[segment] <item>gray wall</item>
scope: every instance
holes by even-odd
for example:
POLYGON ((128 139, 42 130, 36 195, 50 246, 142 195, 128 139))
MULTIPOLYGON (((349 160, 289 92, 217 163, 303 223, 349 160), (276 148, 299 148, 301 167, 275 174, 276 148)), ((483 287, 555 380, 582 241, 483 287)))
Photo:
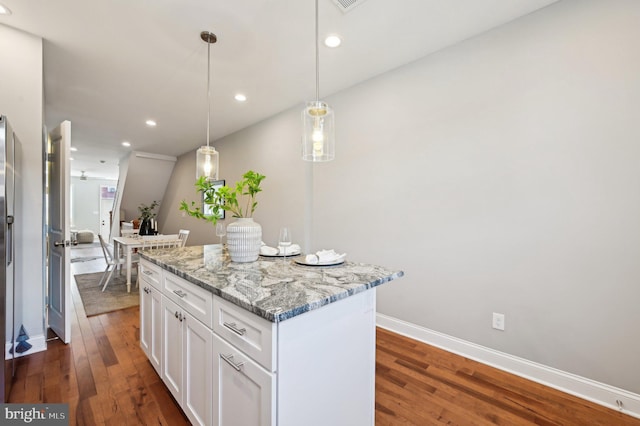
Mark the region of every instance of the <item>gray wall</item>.
POLYGON ((43 165, 42 161, 43 153, 42 136, 43 116, 42 39, 0 24, 0 50, 2 57, 0 68, 0 113, 7 116, 20 140, 22 157, 19 172, 19 187, 16 192, 16 201, 20 209, 20 214, 16 219, 14 227, 16 234, 16 274, 17 296, 21 293, 25 296, 16 308, 16 325, 23 324, 31 338, 44 334, 43 314, 44 310, 43 279, 43 190, 43 165))
POLYGON ((125 163, 123 160, 120 170, 120 179, 124 182, 120 207, 120 211, 124 212, 125 217, 119 219, 129 222, 140 217, 139 207, 141 204, 150 205, 155 200, 162 205, 162 199, 167 187, 176 159, 175 157, 162 156, 158 155, 139 152, 132 152, 125 163), (123 168, 126 167, 126 175, 123 177, 123 168))
MULTIPOLYGON (((281 224, 291 225, 298 241, 302 238, 305 218, 313 223, 312 249, 331 248, 347 252, 351 259, 404 269, 406 277, 379 289, 378 309, 381 313, 475 343, 640 394, 640 341, 637 330, 640 319, 640 190, 639 144, 640 76, 640 1, 567 0, 327 98, 336 110, 337 154, 335 162, 313 166, 313 182, 306 175, 308 166, 299 159, 300 110, 296 108, 218 141, 215 145, 221 153, 221 177, 233 182, 248 168, 267 175, 256 218, 262 224, 265 242, 274 243, 281 224), (492 311, 506 314, 506 332, 491 330, 492 311), (313 201, 312 216, 304 204, 313 201)), ((177 206, 181 199, 193 199, 195 154, 190 153, 178 159, 159 219, 168 233, 184 226, 193 230, 190 244, 218 241, 211 225, 181 216, 177 206)))
MULTIPOLYGON (((299 159, 300 150, 296 141, 300 140, 298 121, 298 110, 283 114, 224 139, 221 145, 215 148, 220 151, 220 179, 225 179, 228 185, 234 185, 248 169, 252 169, 268 176, 262 183, 263 190, 257 197, 258 207, 254 215, 255 220, 263 226, 263 242, 272 245, 277 244, 279 227, 286 225, 292 227, 296 239, 300 240, 303 234, 304 208, 305 169, 307 165, 299 159)), ((184 215, 179 209, 180 201, 185 199, 188 203, 199 200, 194 185, 196 156, 194 151, 180 157, 175 165, 158 218, 163 233, 175 233, 182 228, 192 230, 186 245, 192 245, 217 243, 219 239, 215 234, 215 228, 207 222, 184 215)), ((233 220, 228 212, 224 222, 228 223, 233 220)))

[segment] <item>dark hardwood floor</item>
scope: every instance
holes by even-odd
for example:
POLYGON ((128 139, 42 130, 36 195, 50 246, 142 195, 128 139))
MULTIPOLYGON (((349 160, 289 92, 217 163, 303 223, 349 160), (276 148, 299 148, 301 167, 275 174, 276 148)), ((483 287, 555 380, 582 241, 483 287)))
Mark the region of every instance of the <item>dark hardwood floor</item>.
MULTIPOLYGON (((526 380, 379 328, 377 333, 376 394, 376 425, 426 425, 437 424, 470 425, 602 425, 640 426, 640 420, 526 380)), ((66 346, 58 340, 50 340, 47 351, 19 358, 10 402, 52 403, 69 402, 71 425, 177 425, 190 424, 139 347, 139 308, 132 308, 87 318, 74 281, 72 285, 73 312, 72 342, 66 346)), ((103 271, 104 260, 72 264, 72 273, 103 271)))

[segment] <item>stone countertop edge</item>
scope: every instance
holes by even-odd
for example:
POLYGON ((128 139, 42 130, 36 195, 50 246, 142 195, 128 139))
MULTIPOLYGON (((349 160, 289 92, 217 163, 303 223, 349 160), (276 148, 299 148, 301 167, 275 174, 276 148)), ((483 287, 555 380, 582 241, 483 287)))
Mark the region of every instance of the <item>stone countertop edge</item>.
MULTIPOLYGON (((267 309, 235 296, 223 288, 217 287, 175 266, 162 261, 149 252, 140 251, 140 256, 145 259, 178 276, 224 299, 271 322, 277 323, 348 297, 373 288, 403 276, 405 272, 401 271, 390 272, 387 276, 377 277, 369 282, 363 283, 357 283, 356 287, 344 288, 342 291, 318 298, 285 310, 281 308, 267 309)), ((375 267, 377 266, 359 263, 345 262, 345 266, 375 267)), ((178 250, 193 249, 194 246, 171 250, 178 250)), ((154 251, 166 254, 170 249, 154 251)), ((310 267, 317 271, 323 268, 310 267)))

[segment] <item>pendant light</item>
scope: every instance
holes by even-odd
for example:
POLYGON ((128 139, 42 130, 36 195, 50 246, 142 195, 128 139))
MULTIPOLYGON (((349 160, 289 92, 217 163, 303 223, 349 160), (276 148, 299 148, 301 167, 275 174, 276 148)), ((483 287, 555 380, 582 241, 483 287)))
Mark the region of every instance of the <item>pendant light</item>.
POLYGON ((207 31, 203 31, 200 35, 201 39, 207 43, 207 58, 208 62, 207 73, 207 96, 208 108, 207 123, 206 146, 201 146, 197 151, 196 180, 203 176, 210 180, 218 180, 219 159, 219 155, 215 148, 209 146, 211 121, 211 100, 210 77, 210 69, 211 65, 210 54, 210 50, 211 44, 216 43, 217 39, 216 35, 207 31))
POLYGON ((323 102, 319 99, 319 48, 318 25, 318 0, 315 0, 315 49, 316 71, 316 99, 307 103, 302 113, 303 126, 302 149, 302 157, 304 161, 321 162, 334 160, 335 154, 334 117, 333 109, 327 103, 323 102))

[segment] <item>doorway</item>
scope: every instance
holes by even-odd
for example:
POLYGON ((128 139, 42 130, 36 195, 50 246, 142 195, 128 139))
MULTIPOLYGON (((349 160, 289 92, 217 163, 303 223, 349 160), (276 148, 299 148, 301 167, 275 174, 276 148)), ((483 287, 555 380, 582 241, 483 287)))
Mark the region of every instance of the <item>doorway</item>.
POLYGON ((115 198, 116 187, 114 186, 100 185, 100 228, 99 233, 108 240, 111 229, 112 212, 115 198))

